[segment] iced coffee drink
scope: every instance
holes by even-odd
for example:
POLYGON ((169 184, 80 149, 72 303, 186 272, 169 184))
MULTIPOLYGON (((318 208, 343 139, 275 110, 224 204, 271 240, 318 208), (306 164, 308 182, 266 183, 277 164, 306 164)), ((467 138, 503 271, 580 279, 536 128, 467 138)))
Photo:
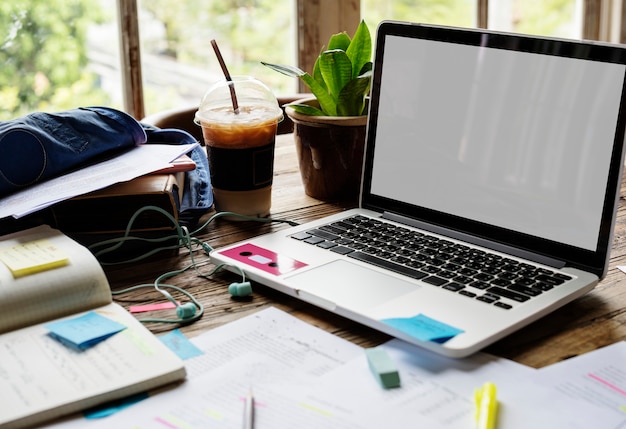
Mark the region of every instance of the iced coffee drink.
POLYGON ((272 93, 261 83, 253 78, 243 77, 233 77, 238 104, 238 111, 233 110, 227 81, 221 82, 207 92, 196 115, 196 122, 201 126, 209 160, 209 166, 215 201, 216 210, 222 212, 231 212, 251 216, 263 217, 269 215, 271 204, 271 196, 275 139, 278 122, 282 119, 282 111, 272 93))

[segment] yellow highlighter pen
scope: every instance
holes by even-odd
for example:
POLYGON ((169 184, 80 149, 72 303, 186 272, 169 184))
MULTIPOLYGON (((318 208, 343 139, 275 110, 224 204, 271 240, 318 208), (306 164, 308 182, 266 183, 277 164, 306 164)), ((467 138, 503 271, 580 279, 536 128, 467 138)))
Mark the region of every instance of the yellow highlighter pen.
POLYGON ((496 429, 497 409, 498 405, 496 395, 496 385, 490 382, 488 382, 476 390, 474 395, 476 410, 475 418, 476 422, 476 429, 496 429))

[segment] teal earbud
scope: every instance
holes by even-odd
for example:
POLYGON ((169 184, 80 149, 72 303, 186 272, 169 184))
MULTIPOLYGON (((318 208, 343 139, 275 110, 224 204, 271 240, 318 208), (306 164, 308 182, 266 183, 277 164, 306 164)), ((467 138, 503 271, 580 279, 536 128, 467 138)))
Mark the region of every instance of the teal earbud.
POLYGON ((231 283, 228 288, 229 293, 234 297, 244 297, 248 296, 252 294, 252 290, 251 283, 247 281, 239 283, 231 283))
POLYGON ((190 302, 179 305, 177 305, 176 310, 176 315, 181 319, 185 320, 190 318, 194 316, 196 312, 196 306, 192 303, 190 302))

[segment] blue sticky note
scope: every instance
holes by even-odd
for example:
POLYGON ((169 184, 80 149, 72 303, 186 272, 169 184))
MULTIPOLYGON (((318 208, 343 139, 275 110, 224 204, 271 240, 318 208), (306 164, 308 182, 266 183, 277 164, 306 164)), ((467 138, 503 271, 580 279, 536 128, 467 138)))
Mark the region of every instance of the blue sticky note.
POLYGON ((171 350, 179 357, 184 360, 204 354, 203 351, 198 348, 188 340, 180 330, 176 329, 169 333, 159 336, 159 339, 171 350))
POLYGON ((94 312, 90 312, 75 318, 49 323, 44 326, 50 331, 49 335, 62 343, 80 350, 84 350, 125 329, 126 326, 94 312))
POLYGON ((395 318, 383 319, 382 321, 387 324, 398 330, 422 341, 429 341, 439 343, 443 343, 464 331, 431 318, 422 314, 408 318, 395 318))
POLYGON ((115 401, 110 402, 84 411, 83 414, 86 419, 97 419, 107 417, 120 411, 128 407, 149 397, 148 393, 141 393, 115 401))

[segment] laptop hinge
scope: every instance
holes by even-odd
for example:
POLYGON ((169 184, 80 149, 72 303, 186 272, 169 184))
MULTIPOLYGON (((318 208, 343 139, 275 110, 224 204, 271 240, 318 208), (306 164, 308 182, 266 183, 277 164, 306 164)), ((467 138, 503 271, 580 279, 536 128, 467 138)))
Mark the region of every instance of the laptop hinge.
POLYGON ((430 224, 389 212, 383 212, 382 218, 421 229, 440 235, 497 251, 542 264, 558 269, 562 269, 566 265, 564 261, 531 252, 485 239, 461 232, 430 224))

